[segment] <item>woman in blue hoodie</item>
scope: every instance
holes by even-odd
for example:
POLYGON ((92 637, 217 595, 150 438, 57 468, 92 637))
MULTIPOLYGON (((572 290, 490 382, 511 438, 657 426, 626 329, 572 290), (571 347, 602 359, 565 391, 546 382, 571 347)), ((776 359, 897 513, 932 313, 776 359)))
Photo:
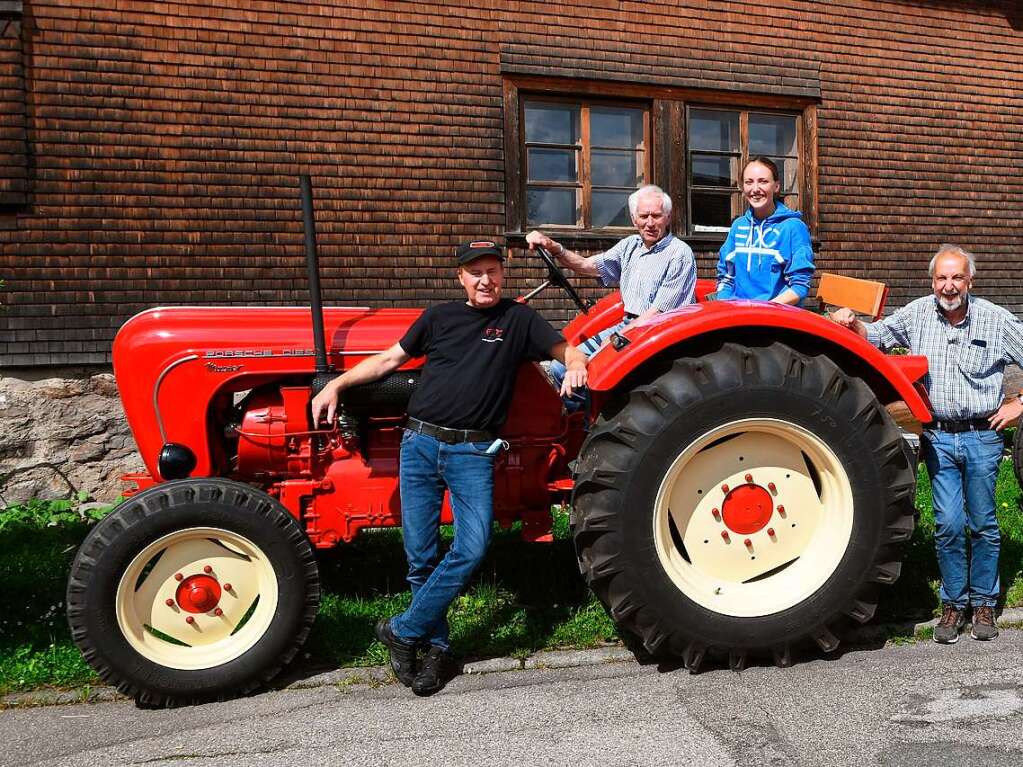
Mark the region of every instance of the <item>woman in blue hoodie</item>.
POLYGON ((720 249, 717 270, 717 298, 766 300, 797 305, 807 296, 814 270, 814 258, 809 232, 798 211, 793 211, 776 199, 780 189, 777 167, 773 161, 765 157, 754 157, 745 166, 742 179, 743 195, 750 208, 732 222, 727 239, 720 249))

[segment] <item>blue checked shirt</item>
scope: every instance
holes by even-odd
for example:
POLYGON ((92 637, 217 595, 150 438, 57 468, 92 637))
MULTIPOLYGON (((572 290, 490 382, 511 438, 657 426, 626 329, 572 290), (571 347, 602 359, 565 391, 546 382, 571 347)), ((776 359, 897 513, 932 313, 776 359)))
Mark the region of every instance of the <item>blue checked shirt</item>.
POLYGON ((1003 370, 1006 363, 1023 364, 1023 324, 1010 312, 986 300, 969 296, 966 316, 959 324, 952 326, 943 315, 934 296, 927 296, 912 302, 881 321, 866 324, 867 341, 885 350, 897 346, 909 347, 911 353, 927 356, 929 371, 923 380, 930 398, 935 418, 939 420, 963 420, 987 416, 999 408, 1003 398, 1003 370))
POLYGON ((647 248, 638 234, 623 239, 607 251, 594 257, 600 280, 607 287, 620 287, 625 313, 640 315, 652 305, 662 312, 695 302, 696 267, 692 249, 685 243, 669 233, 651 248, 647 248))

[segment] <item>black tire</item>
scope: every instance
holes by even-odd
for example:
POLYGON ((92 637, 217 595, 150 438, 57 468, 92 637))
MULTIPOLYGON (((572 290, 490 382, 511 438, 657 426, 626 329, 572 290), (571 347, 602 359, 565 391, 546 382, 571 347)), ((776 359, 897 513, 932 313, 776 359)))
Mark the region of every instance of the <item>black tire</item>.
POLYGON ((308 635, 319 605, 319 577, 313 550, 299 523, 275 499, 247 485, 224 479, 190 479, 158 485, 124 502, 89 533, 75 556, 67 588, 68 617, 74 641, 101 678, 145 706, 190 704, 245 694, 270 681, 291 660, 308 635), (174 600, 190 582, 204 587, 211 579, 218 582, 199 595, 215 594, 219 602, 174 600), (238 577, 238 583, 228 583, 224 574, 238 577), (212 562, 209 576, 202 569, 212 562), (147 621, 161 630, 154 634, 147 621), (183 646, 173 640, 191 642, 183 646))
POLYGON ((847 376, 825 356, 805 356, 778 342, 767 347, 749 348, 731 344, 700 358, 680 360, 655 380, 630 392, 627 402, 599 417, 580 454, 573 501, 574 540, 582 574, 620 627, 639 636, 650 654, 681 657, 692 672, 698 670, 707 652, 727 654, 732 669, 742 669, 749 655, 771 655, 779 666, 791 665, 793 649, 812 638, 823 651, 834 651, 846 630, 873 617, 877 584, 894 582, 901 570, 900 546, 913 532, 915 472, 898 429, 863 381, 847 376), (728 528, 719 511, 741 511, 732 522, 753 509, 768 508, 771 520, 747 537, 728 528), (725 505, 725 499, 736 498, 740 485, 750 498, 770 497, 765 504, 725 505), (784 538, 793 548, 776 568, 769 560, 784 549, 771 547, 784 538), (800 498, 799 507, 779 511, 775 505, 784 497, 800 498), (778 468, 802 455, 802 471, 778 468), (756 474, 779 479, 768 488, 757 484, 756 474), (797 518, 808 522, 795 532, 797 518), (753 567, 771 568, 757 575, 753 567))

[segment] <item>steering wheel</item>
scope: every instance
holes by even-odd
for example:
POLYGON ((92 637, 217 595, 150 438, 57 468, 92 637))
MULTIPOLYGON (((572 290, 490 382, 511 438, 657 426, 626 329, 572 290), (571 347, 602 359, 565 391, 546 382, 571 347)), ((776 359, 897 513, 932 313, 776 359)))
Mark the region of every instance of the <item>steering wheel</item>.
POLYGON ((578 293, 565 276, 555 260, 545 248, 538 246, 534 249, 548 268, 548 282, 562 289, 573 301, 582 313, 587 314, 593 303, 584 300, 578 293))

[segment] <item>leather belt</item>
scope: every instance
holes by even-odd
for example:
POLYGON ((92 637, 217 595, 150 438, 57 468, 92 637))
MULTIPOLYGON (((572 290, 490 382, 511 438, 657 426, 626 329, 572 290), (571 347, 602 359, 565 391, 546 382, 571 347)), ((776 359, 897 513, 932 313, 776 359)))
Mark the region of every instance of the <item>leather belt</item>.
POLYGON ((494 432, 483 430, 452 429, 419 420, 409 416, 404 428, 411 431, 433 437, 447 444, 455 444, 467 442, 486 441, 492 441, 496 438, 494 432))
POLYGON ((984 431, 992 429, 988 417, 980 417, 980 418, 957 420, 936 420, 928 424, 926 428, 951 433, 960 433, 970 431, 984 431))

